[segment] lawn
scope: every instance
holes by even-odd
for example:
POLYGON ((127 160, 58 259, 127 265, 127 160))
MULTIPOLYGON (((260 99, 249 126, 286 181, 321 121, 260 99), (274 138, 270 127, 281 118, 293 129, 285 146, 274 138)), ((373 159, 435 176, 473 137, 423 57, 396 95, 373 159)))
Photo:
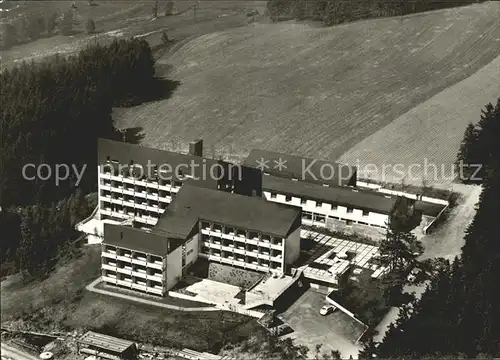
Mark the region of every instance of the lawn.
MULTIPOLYGON (((497 40, 500 36, 500 2, 489 2, 460 8, 443 10, 404 17, 370 20, 325 28, 290 22, 275 24, 255 24, 198 37, 188 42, 174 53, 159 59, 159 65, 172 65, 169 77, 182 83, 170 99, 116 111, 115 116, 119 127, 144 127, 144 144, 165 149, 186 150, 187 143, 196 138, 204 138, 208 155, 220 155, 235 160, 245 157, 253 147, 335 160, 362 140, 381 129, 416 106, 473 74, 500 55, 500 46, 497 40)), ((434 152, 454 146, 466 125, 460 124, 450 138, 447 131, 453 124, 436 122, 436 128, 432 129, 434 152)), ((412 131, 422 131, 420 126, 378 140, 385 144, 412 131)))
POLYGON ((140 342, 159 344, 174 347, 186 347, 201 351, 218 352, 224 343, 237 342, 261 330, 255 319, 229 312, 181 312, 134 303, 129 301, 84 291, 85 286, 99 276, 100 256, 100 247, 85 247, 81 257, 57 268, 48 279, 40 282, 24 285, 14 276, 2 282, 1 308, 2 326, 6 326, 43 331, 86 330, 90 329, 140 342))

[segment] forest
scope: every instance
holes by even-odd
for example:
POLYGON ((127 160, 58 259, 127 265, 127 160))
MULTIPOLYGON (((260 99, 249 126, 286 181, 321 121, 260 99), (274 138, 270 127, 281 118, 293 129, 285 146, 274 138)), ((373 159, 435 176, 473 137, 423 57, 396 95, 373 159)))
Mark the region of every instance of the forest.
MULTIPOLYGON (((461 255, 442 268, 430 282, 420 301, 413 300, 401 308, 399 319, 390 328, 382 342, 377 345, 372 340, 367 342, 361 358, 370 358, 374 355, 383 358, 492 358, 500 356, 500 279, 500 245, 497 227, 500 211, 500 105, 500 97, 495 105, 489 103, 482 112, 479 122, 474 126, 468 128, 458 156, 460 160, 471 161, 482 165, 481 179, 474 182, 482 186, 482 191, 475 216, 466 233, 461 255), (474 134, 472 142, 470 135, 472 129, 474 134)), ((463 182, 471 182, 466 178, 463 182)))
POLYGON ((96 44, 83 49, 78 55, 66 57, 56 56, 42 62, 23 63, 17 67, 3 71, 0 75, 0 102, 2 106, 2 121, 0 130, 0 232, 2 236, 2 276, 7 271, 23 270, 30 274, 43 274, 49 270, 59 247, 76 236, 73 227, 76 222, 89 215, 94 205, 86 195, 96 190, 97 158, 97 138, 121 140, 123 136, 114 128, 111 116, 112 106, 128 106, 146 101, 157 94, 159 80, 154 77, 154 60, 150 46, 144 39, 117 40, 106 46, 96 44), (85 170, 79 183, 74 173, 64 181, 58 183, 42 171, 37 177, 33 171, 27 176, 23 169, 27 164, 37 168, 43 164, 52 169, 61 164, 85 170), (38 262, 44 271, 37 267, 38 262))
POLYGON ((410 14, 433 10, 460 6, 464 6, 469 4, 482 2, 485 0, 417 0, 413 1, 401 0, 359 0, 355 1, 333 0, 268 0, 267 5, 268 12, 274 21, 284 20, 292 18, 297 19, 313 19, 322 21, 327 26, 366 19, 410 14))

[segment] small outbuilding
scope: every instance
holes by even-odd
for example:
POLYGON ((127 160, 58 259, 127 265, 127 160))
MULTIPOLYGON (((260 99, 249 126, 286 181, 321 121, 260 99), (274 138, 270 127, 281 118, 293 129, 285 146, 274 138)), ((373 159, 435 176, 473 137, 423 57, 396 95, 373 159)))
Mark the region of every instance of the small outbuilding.
POLYGON ((111 360, 118 359, 137 359, 137 355, 138 353, 136 344, 134 342, 117 338, 110 336, 90 331, 77 340, 78 348, 78 353, 83 354, 92 355, 98 358, 111 359, 111 360))

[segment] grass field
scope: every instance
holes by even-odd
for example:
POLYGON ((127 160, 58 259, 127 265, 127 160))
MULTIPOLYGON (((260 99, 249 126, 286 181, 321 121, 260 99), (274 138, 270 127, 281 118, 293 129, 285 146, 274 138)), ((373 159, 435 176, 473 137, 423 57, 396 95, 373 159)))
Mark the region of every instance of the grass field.
MULTIPOLYGON (((150 306, 85 291, 85 286, 99 276, 100 251, 99 247, 85 248, 83 255, 77 259, 59 267, 44 281, 25 285, 15 276, 1 282, 1 310, 2 326, 43 331, 86 330, 90 329, 148 344, 154 343, 174 347, 186 347, 201 351, 219 351, 224 342, 237 342, 263 330, 255 319, 229 312, 182 312, 150 306)), ((180 299, 176 299, 176 305, 180 305, 180 299)), ((191 301, 188 306, 192 307, 191 301)))
POLYGON ((421 185, 424 178, 427 184, 451 189, 453 177, 452 173, 458 173, 459 169, 453 166, 466 126, 470 123, 476 123, 480 118, 481 111, 488 102, 495 104, 500 95, 500 56, 473 75, 441 92, 425 102, 415 107, 375 133, 362 141, 341 156, 340 161, 348 163, 360 164, 360 168, 368 171, 359 174, 379 181, 399 183, 404 179, 405 184, 421 185), (387 167, 387 171, 382 171, 384 164, 403 164, 406 171, 406 177, 399 175, 396 167, 387 167), (377 171, 369 172, 372 163, 377 171), (413 168, 409 168, 411 164, 415 164, 413 168))
MULTIPOLYGON (((204 137, 208 149, 215 147, 214 153, 243 157, 254 147, 331 159, 336 159, 358 143, 425 101, 472 75, 500 55, 500 3, 491 2, 464 7, 395 18, 371 20, 328 28, 321 28, 297 23, 259 24, 213 33, 193 39, 173 54, 162 58, 158 63, 173 66, 169 77, 182 82, 172 98, 134 108, 117 110, 115 116, 120 127, 144 127, 145 144, 161 148, 179 149, 194 138, 204 137)), ((448 124, 441 124, 432 129, 436 136, 433 141, 445 147, 456 145, 456 135, 449 140, 446 133, 448 124)), ((388 134, 381 142, 390 143, 397 134, 388 134)), ((454 133, 461 134, 465 125, 463 120, 454 133)), ((457 105, 452 98, 444 98, 453 107, 457 105)), ((470 120, 477 121, 479 106, 470 120)), ((490 99, 474 100, 479 104, 490 99)))
MULTIPOLYGON (((170 16, 164 16, 164 1, 159 1, 158 18, 152 21, 151 11, 154 1, 150 0, 124 1, 94 0, 95 6, 88 6, 87 1, 76 1, 77 8, 73 10, 75 15, 74 28, 74 35, 68 36, 57 35, 18 45, 0 53, 1 68, 5 68, 23 60, 36 60, 57 53, 67 54, 75 52, 89 44, 96 42, 104 44, 109 42, 116 38, 139 36, 144 38, 150 42, 152 46, 160 44, 162 32, 166 30, 170 38, 179 41, 189 37, 202 35, 207 33, 245 25, 256 19, 246 16, 249 11, 258 10, 262 15, 266 2, 260 1, 233 0, 229 1, 213 1, 199 0, 195 18, 192 6, 196 0, 184 0, 174 1, 174 11, 176 15, 170 16), (93 35, 85 34, 85 25, 88 18, 95 20, 97 33, 93 35)), ((19 8, 6 13, 1 13, 0 23, 33 14, 39 15, 54 12, 61 13, 71 8, 72 1, 27 1, 20 4, 19 8)))

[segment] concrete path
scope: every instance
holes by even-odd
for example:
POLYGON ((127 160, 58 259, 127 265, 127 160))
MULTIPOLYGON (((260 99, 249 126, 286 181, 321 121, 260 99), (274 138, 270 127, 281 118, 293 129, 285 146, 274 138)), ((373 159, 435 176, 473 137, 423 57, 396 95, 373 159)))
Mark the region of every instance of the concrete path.
POLYGON ((137 297, 131 295, 127 295, 101 289, 97 289, 95 286, 102 281, 99 277, 90 284, 86 286, 86 290, 91 291, 95 293, 116 297, 145 304, 160 307, 179 311, 190 312, 216 311, 220 311, 220 309, 215 307, 200 307, 192 308, 166 304, 151 300, 149 300, 137 297))

